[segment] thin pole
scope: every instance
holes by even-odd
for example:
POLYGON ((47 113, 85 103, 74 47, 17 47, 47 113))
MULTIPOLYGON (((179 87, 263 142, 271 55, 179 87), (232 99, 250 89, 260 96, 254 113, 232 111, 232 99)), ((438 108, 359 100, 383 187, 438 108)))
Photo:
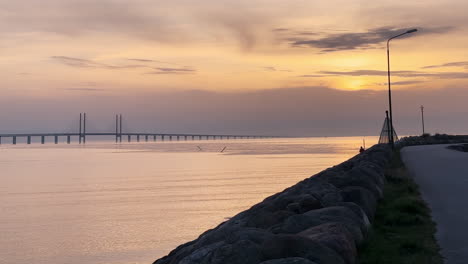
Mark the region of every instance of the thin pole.
POLYGON ((388 111, 386 111, 386 115, 387 129, 388 133, 389 143, 391 143, 390 140, 392 131, 390 129, 390 122, 389 117, 388 113, 389 115, 388 111))
POLYGON ((394 141, 393 134, 394 136, 393 129, 393 124, 392 105, 391 86, 390 67, 390 57, 389 44, 391 39, 390 38, 387 42, 387 52, 388 80, 388 89, 389 109, 390 113, 389 126, 390 133, 389 140, 392 147, 393 148, 394 146, 394 141))
POLYGON ((118 134, 119 130, 118 132, 119 123, 118 125, 119 121, 118 116, 117 114, 115 117, 116 124, 115 122, 115 140, 116 144, 118 141, 118 137, 119 133, 118 134))
POLYGON ((86 113, 84 113, 83 116, 83 144, 87 143, 86 142, 86 113))
POLYGON ((79 144, 81 144, 82 140, 82 113, 80 113, 79 126, 79 144))
POLYGON ((391 40, 407 34, 413 33, 417 31, 417 29, 410 29, 412 30, 407 30, 407 31, 392 37, 387 40, 387 51, 388 81, 388 87, 389 101, 390 121, 389 120, 391 133, 390 142, 393 149, 394 147, 394 135, 393 116, 392 107, 391 88, 390 67, 390 57, 389 44, 391 40))
POLYGON ((120 125, 120 129, 119 127, 120 133, 120 142, 122 142, 122 114, 120 114, 120 123, 119 121, 120 125))
POLYGON ((424 117, 424 107, 425 106, 421 105, 421 113, 422 123, 422 127, 423 135, 425 134, 425 130, 424 117))

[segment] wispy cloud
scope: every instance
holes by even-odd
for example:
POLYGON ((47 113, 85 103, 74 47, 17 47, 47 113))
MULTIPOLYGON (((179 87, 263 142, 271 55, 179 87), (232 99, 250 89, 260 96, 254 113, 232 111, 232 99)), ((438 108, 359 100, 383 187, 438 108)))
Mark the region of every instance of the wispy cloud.
POLYGON ((280 69, 276 67, 272 66, 266 66, 261 68, 265 71, 274 72, 292 72, 291 70, 285 69, 280 69))
POLYGON ((93 60, 77 58, 73 57, 65 56, 51 56, 50 58, 58 62, 68 66, 82 68, 93 68, 116 69, 121 69, 144 68, 149 66, 138 64, 116 65, 109 64, 98 62, 93 60))
POLYGON ((451 67, 463 67, 468 68, 468 61, 459 61, 457 62, 453 62, 441 64, 435 65, 431 65, 423 67, 421 68, 424 69, 440 68, 451 67))
MULTIPOLYGON (((295 47, 299 47, 303 46, 317 48, 324 52, 330 52, 346 50, 365 49, 369 49, 377 47, 380 44, 384 42, 390 37, 403 32, 408 29, 402 28, 382 27, 380 28, 370 29, 366 32, 352 33, 348 32, 342 33, 337 33, 325 35, 324 37, 313 39, 304 38, 300 39, 291 39, 294 41, 290 44, 295 47)), ((418 35, 438 33, 445 33, 453 29, 452 27, 434 27, 432 28, 419 28, 418 35)), ((405 38, 412 36, 413 35, 406 35, 405 38)))
POLYGON ((305 75, 301 75, 298 77, 309 78, 318 78, 327 76, 328 75, 318 74, 309 74, 305 75))
POLYGON ((132 61, 142 63, 153 63, 164 64, 168 64, 177 65, 177 64, 169 62, 157 60, 151 59, 135 58, 127 58, 128 61, 132 61))
POLYGON ((156 74, 154 75, 163 74, 193 74, 197 71, 195 69, 185 68, 166 68, 168 67, 163 68, 159 67, 160 68, 154 68, 155 71, 148 72, 145 74, 156 74))
POLYGON ((99 92, 104 91, 104 89, 98 88, 63 88, 59 90, 77 91, 94 92, 99 92))
POLYGON ((104 63, 88 59, 77 58, 73 57, 65 56, 54 56, 49 57, 59 63, 63 64, 67 66, 81 68, 94 68, 114 70, 144 68, 152 70, 146 74, 185 74, 194 73, 197 71, 189 67, 157 67, 152 63, 160 63, 171 64, 169 63, 155 60, 147 59, 126 59, 132 61, 138 62, 141 64, 122 64, 120 65, 104 63))

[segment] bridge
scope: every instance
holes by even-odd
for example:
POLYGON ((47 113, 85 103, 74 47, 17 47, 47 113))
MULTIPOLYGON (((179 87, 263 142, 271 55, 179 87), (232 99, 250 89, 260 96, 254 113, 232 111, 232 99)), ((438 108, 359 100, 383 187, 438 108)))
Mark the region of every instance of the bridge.
POLYGON ((0 144, 2 144, 2 138, 11 138, 12 144, 17 145, 17 138, 26 138, 26 143, 31 144, 33 137, 39 137, 41 140, 41 144, 45 144, 47 136, 54 138, 54 143, 58 145, 60 137, 64 138, 65 136, 67 144, 71 144, 72 137, 78 137, 78 144, 85 144, 87 137, 94 136, 115 136, 115 143, 122 142, 122 138, 126 138, 128 142, 132 142, 132 137, 136 137, 136 142, 139 142, 142 137, 147 143, 149 140, 156 141, 159 139, 161 141, 170 140, 168 141, 177 140, 198 140, 207 139, 205 140, 214 139, 247 139, 270 138, 274 136, 243 135, 213 134, 190 134, 182 133, 184 134, 164 133, 124 133, 122 130, 122 115, 116 115, 115 124, 115 132, 100 133, 88 132, 86 130, 86 113, 80 113, 79 126, 79 132, 75 133, 18 133, 0 134, 0 144))

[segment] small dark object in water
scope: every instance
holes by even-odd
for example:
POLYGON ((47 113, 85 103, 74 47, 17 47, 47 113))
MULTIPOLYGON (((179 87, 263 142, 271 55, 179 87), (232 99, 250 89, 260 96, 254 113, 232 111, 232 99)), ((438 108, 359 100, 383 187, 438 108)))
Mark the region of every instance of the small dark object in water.
POLYGON ((446 147, 449 149, 450 149, 463 152, 468 152, 468 144, 462 144, 458 145, 453 145, 446 147))

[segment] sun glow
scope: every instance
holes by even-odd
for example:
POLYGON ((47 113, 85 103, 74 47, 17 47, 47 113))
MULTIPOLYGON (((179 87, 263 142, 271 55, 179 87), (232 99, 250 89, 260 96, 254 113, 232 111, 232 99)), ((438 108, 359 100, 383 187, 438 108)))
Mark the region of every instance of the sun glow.
POLYGON ((339 87, 344 90, 358 90, 368 88, 364 86, 367 86, 368 82, 362 79, 363 78, 359 78, 353 79, 355 78, 347 78, 340 83, 339 87))

